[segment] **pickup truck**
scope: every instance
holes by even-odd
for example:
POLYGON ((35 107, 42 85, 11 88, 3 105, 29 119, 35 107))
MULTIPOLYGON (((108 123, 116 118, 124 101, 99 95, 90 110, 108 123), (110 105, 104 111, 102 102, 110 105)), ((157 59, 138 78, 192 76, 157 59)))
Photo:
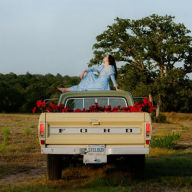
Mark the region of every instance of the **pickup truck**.
MULTIPOLYGON (((112 159, 115 164, 118 158, 126 158, 127 160, 131 160, 130 166, 135 167, 143 171, 144 171, 145 155, 149 153, 149 148, 151 137, 152 127, 150 114, 146 112, 44 112, 40 114, 38 129, 39 140, 42 154, 47 154, 47 171, 48 179, 53 180, 60 179, 61 177, 62 168, 65 167, 76 158, 81 159, 84 164, 103 164, 110 163, 112 159)), ((106 106, 111 105, 111 107, 120 105, 121 107, 126 106, 134 106, 134 101, 132 95, 126 91, 83 91, 79 92, 70 92, 61 94, 59 99, 58 104, 62 104, 66 107, 76 109, 80 109, 87 108, 96 102, 101 106, 106 106)))

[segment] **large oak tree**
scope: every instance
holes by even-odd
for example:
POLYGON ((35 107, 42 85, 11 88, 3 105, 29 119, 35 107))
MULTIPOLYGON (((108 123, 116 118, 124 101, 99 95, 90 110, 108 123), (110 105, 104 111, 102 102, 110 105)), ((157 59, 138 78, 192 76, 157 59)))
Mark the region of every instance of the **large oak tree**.
POLYGON ((135 84, 139 79, 143 81, 143 89, 147 90, 148 94, 152 94, 157 105, 156 110, 156 116, 159 116, 160 107, 162 102, 162 98, 165 93, 166 87, 166 83, 170 88, 170 84, 173 84, 182 76, 185 80, 186 74, 192 72, 192 38, 188 29, 183 24, 174 22, 174 17, 166 15, 164 16, 160 16, 153 14, 151 16, 136 20, 116 18, 115 23, 107 27, 107 29, 101 34, 96 37, 96 42, 93 46, 94 56, 90 61, 90 65, 98 64, 102 62, 103 55, 112 54, 117 61, 121 61, 126 64, 119 69, 120 74, 120 78, 125 84, 126 80, 125 76, 131 75, 135 77, 130 71, 137 73, 139 77, 135 79, 135 84), (180 76, 177 75, 179 72, 180 76))

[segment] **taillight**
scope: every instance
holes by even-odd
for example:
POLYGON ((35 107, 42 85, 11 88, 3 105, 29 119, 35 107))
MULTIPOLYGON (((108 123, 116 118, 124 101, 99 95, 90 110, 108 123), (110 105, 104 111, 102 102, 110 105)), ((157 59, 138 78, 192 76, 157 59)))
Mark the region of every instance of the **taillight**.
POLYGON ((146 144, 150 145, 148 144, 150 144, 150 140, 146 140, 146 144))
POLYGON ((150 123, 146 123, 146 137, 149 137, 150 136, 151 128, 151 124, 150 123))
POLYGON ((149 145, 150 144, 151 136, 151 123, 145 123, 146 139, 146 144, 149 145))
POLYGON ((40 136, 43 137, 45 136, 45 124, 40 124, 39 130, 40 132, 40 136))

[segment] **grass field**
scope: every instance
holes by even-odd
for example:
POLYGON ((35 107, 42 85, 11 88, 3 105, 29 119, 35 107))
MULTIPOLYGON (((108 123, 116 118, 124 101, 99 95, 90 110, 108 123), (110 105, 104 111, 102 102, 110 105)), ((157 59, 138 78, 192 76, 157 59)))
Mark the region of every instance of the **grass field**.
POLYGON ((136 180, 131 177, 129 172, 122 167, 102 166, 96 168, 89 166, 82 166, 76 165, 67 169, 62 173, 63 177, 62 180, 51 182, 46 179, 46 157, 40 154, 37 132, 38 115, 24 114, 0 114, 0 191, 5 192, 62 192, 66 191, 75 192, 133 192, 192 192, 192 114, 170 113, 165 113, 167 119, 167 123, 153 123, 153 136, 156 136, 157 140, 146 160, 145 180, 136 180), (175 140, 173 144, 169 145, 172 140, 172 135, 179 135, 175 140), (163 142, 167 142, 167 144, 160 145, 163 142))

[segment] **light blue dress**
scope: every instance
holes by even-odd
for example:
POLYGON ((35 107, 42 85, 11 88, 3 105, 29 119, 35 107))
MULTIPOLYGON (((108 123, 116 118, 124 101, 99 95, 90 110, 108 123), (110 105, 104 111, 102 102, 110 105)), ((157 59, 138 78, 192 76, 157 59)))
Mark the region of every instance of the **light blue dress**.
POLYGON ((71 91, 79 91, 96 90, 110 90, 109 82, 110 80, 111 79, 113 83, 114 87, 117 87, 118 85, 115 78, 115 70, 114 66, 110 65, 104 70, 103 71, 104 65, 104 64, 99 65, 101 66, 94 66, 90 68, 87 69, 87 73, 84 76, 84 77, 78 85, 73 86, 68 89, 71 91), (96 77, 95 72, 100 73, 98 77, 97 75, 96 77))

